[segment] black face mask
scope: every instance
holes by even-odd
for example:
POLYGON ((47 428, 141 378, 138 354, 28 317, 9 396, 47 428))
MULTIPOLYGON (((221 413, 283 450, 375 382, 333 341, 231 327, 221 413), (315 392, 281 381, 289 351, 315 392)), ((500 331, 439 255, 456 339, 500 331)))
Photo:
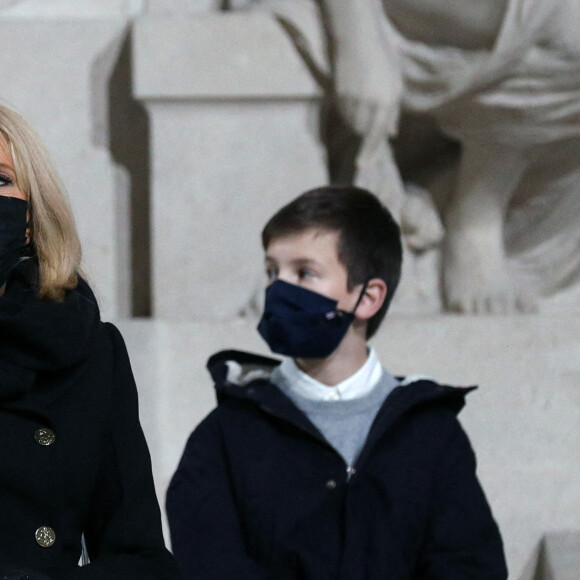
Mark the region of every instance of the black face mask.
MULTIPOLYGON (((354 313, 337 309, 337 301, 307 289, 279 280, 267 286, 264 312, 258 327, 259 332, 273 352, 296 358, 324 358, 330 355, 338 346, 347 332, 354 319, 354 313)), ((357 302, 355 311, 366 289, 366 284, 357 302)))
POLYGON ((4 285, 13 269, 27 248, 27 242, 26 235, 28 202, 19 198, 0 195, 0 286, 4 285))

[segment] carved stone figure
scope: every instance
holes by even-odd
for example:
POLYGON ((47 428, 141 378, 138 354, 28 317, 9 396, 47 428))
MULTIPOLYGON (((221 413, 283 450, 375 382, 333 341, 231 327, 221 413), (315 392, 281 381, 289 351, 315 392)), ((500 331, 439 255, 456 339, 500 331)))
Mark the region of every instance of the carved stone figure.
MULTIPOLYGON (((395 212, 398 204, 405 219, 402 184, 398 181, 386 139, 396 133, 400 108, 432 116, 444 132, 461 143, 461 157, 448 197, 438 205, 446 232, 443 245, 443 285, 446 307, 455 311, 501 313, 534 309, 536 295, 549 294, 580 279, 580 132, 580 42, 576 39, 580 20, 580 4, 575 0, 382 0, 319 0, 316 4, 329 36, 331 95, 343 119, 358 138, 354 180, 381 192, 380 183, 388 180, 395 212)), ((428 228, 415 223, 413 231, 434 232, 434 216, 424 211, 413 211, 410 219, 426 219, 428 228)), ((266 1, 278 14, 292 4, 285 0, 266 1)), ((425 246, 433 243, 433 235, 426 235, 425 246)), ((420 234, 415 235, 414 246, 421 246, 420 234)))
POLYGON ((385 0, 384 31, 394 38, 402 59, 405 82, 403 105, 410 110, 431 113, 445 132, 462 142, 462 151, 455 190, 444 213, 446 232, 443 257, 444 283, 448 307, 462 311, 499 312, 530 309, 534 295, 551 293, 578 278, 580 271, 580 145, 580 43, 576 37, 580 19, 580 5, 573 1, 508 0, 423 2, 414 0, 385 0))

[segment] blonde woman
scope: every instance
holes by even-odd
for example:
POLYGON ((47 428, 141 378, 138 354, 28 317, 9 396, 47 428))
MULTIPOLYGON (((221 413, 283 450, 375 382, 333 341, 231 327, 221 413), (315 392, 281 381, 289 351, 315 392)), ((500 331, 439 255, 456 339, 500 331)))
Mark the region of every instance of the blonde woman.
POLYGON ((35 133, 20 116, 0 104, 0 428, 2 435, 0 458, 0 579, 59 579, 166 579, 181 578, 175 562, 164 546, 147 445, 138 420, 137 394, 123 338, 112 324, 101 322, 95 297, 80 273, 81 249, 70 207, 44 148, 35 133))

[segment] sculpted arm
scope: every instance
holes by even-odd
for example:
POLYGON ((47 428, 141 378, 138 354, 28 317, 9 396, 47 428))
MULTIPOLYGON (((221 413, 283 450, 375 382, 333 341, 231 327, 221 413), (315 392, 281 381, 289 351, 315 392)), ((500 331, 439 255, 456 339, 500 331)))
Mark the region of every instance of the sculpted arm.
POLYGON ((395 133, 402 85, 398 56, 392 38, 388 38, 387 29, 384 22, 385 16, 379 0, 319 0, 328 20, 329 28, 335 47, 334 78, 339 107, 348 122, 357 133, 368 138, 372 134, 377 140, 395 133))

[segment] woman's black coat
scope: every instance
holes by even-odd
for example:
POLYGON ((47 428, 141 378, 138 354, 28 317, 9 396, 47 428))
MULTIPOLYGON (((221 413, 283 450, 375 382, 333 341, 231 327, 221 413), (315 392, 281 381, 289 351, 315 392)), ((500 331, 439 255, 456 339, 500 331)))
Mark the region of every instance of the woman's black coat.
POLYGON ((167 579, 180 577, 172 557, 164 546, 148 451, 138 418, 137 393, 126 349, 121 335, 113 325, 100 322, 98 309, 91 291, 83 281, 60 303, 40 301, 31 286, 28 273, 22 269, 10 281, 5 295, 0 298, 0 428, 2 433, 0 451, 0 578, 103 579, 167 579), (78 567, 83 533, 91 564, 78 567))

